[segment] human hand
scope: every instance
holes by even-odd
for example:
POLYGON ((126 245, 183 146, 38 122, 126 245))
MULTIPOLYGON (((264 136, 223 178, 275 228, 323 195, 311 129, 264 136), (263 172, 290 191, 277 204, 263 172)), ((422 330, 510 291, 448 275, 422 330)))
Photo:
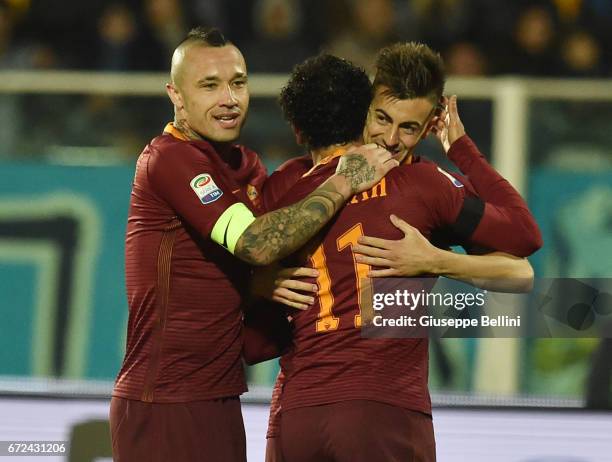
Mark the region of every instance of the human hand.
POLYGON ((446 154, 453 143, 465 134, 465 129, 458 113, 457 100, 457 96, 454 95, 449 98, 444 97, 444 101, 443 101, 445 108, 440 115, 434 119, 433 124, 432 131, 440 141, 446 154))
POLYGON ((277 302, 296 309, 305 310, 309 308, 314 302, 314 295, 318 290, 318 286, 298 278, 315 278, 319 275, 316 269, 304 267, 282 268, 277 265, 268 265, 270 266, 256 268, 254 271, 251 284, 251 290, 253 295, 277 302))
POLYGON ((377 184, 391 169, 399 165, 398 161, 393 157, 389 151, 373 143, 365 145, 352 147, 340 158, 335 174, 345 178, 348 183, 352 194, 358 193, 371 188, 377 184))
POLYGON ((352 247, 356 255, 356 261, 380 268, 369 272, 368 277, 409 277, 427 273, 434 273, 436 259, 440 251, 434 246, 415 228, 391 214, 391 222, 404 233, 404 238, 397 240, 389 240, 365 236, 360 237, 357 245, 352 247))

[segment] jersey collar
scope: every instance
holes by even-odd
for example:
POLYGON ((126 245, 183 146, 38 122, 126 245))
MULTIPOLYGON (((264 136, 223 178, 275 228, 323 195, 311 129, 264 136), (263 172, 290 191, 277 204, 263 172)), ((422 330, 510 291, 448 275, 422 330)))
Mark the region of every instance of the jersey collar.
POLYGON ((342 147, 337 149, 332 153, 332 154, 326 157, 313 166, 313 167, 304 174, 301 176, 304 177, 308 176, 314 172, 314 170, 318 168, 319 166, 327 164, 334 159, 343 155, 347 150, 347 148, 342 147))
POLYGON ((185 141, 189 141, 189 138, 184 134, 176 128, 174 126, 172 122, 168 122, 170 123, 167 123, 163 131, 164 133, 169 134, 174 137, 181 140, 185 141))

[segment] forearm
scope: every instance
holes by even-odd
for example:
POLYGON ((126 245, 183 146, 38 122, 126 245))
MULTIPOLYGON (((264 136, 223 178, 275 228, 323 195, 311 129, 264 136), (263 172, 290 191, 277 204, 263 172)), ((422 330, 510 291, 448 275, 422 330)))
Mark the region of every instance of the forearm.
POLYGON ((333 175, 314 191, 304 199, 292 205, 266 214, 255 219, 238 239, 234 253, 238 257, 253 265, 266 265, 278 260, 292 253, 301 247, 325 225, 345 203, 351 195, 351 187, 347 178, 341 175, 333 175))
POLYGON ((531 290, 533 283, 533 270, 529 262, 525 259, 499 252, 483 255, 469 255, 461 254, 439 249, 432 264, 433 273, 462 281, 483 289, 500 292, 527 292, 531 290))

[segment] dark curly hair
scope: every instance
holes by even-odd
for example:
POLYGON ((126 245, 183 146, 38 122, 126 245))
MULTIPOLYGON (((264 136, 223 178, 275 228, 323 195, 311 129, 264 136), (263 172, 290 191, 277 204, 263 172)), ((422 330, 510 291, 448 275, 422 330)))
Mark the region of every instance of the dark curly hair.
POLYGON ((405 42, 391 45, 384 48, 379 51, 376 63, 376 74, 374 80, 374 87, 385 86, 391 96, 400 99, 427 98, 435 104, 443 94, 446 77, 443 62, 440 55, 424 44, 415 42, 405 42))
POLYGON ((287 84, 281 92, 279 101, 285 117, 300 134, 308 148, 313 149, 325 147, 338 143, 354 141, 361 136, 372 97, 372 86, 365 71, 346 60, 327 54, 323 54, 308 59, 294 68, 287 84))

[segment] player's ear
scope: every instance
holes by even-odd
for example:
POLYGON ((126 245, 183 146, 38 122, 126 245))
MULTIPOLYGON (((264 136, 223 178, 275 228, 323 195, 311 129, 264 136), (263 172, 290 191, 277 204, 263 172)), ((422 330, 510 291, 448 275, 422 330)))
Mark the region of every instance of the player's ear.
POLYGON ((182 97, 180 93, 174 84, 170 83, 166 83, 166 84, 165 88, 168 95, 173 104, 177 109, 181 109, 183 108, 183 104, 182 97))
POLYGON ((433 110, 433 114, 428 122, 427 127, 424 131, 418 141, 425 139, 430 133, 433 133, 440 118, 443 113, 445 108, 448 101, 446 97, 442 96, 438 101, 436 105, 433 110))
POLYGON ((421 135, 419 139, 419 141, 423 140, 431 133, 432 133, 438 119, 438 118, 434 116, 430 120, 427 124, 426 128, 421 135))

